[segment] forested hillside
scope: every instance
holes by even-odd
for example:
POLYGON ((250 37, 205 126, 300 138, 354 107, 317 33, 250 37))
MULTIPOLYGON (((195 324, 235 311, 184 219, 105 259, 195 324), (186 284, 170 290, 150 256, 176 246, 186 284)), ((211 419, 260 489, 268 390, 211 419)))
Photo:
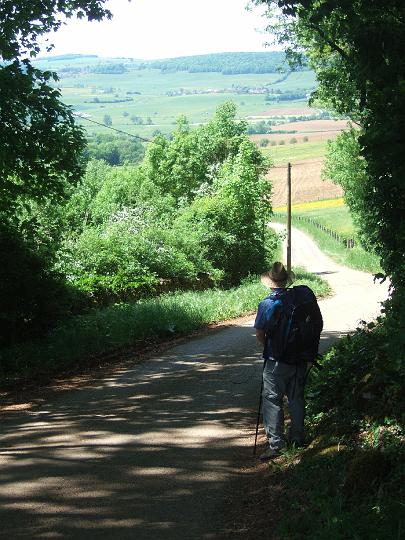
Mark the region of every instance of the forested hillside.
POLYGON ((41 63, 61 64, 72 63, 71 71, 81 71, 118 73, 119 69, 125 69, 125 65, 132 69, 158 69, 165 73, 181 71, 192 73, 205 72, 203 73, 215 72, 226 74, 243 74, 254 73, 258 74, 269 73, 276 73, 282 70, 289 70, 284 52, 268 51, 270 52, 230 52, 180 57, 155 60, 142 60, 134 58, 126 58, 106 59, 100 58, 96 55, 72 54, 38 58, 41 63), (100 66, 104 66, 105 71, 100 71, 100 66))
POLYGON ((282 52, 276 52, 251 52, 229 53, 222 53, 182 57, 166 59, 148 62, 141 64, 141 67, 149 67, 162 70, 162 72, 167 72, 186 71, 191 73, 204 72, 218 72, 227 75, 231 74, 266 73, 275 73, 287 68, 285 60, 285 54, 282 52))

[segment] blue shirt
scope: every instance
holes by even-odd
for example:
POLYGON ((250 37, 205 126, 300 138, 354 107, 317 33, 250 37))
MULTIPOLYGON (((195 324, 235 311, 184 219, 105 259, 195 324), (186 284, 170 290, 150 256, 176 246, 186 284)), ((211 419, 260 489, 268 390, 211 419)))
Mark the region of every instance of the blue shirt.
MULTIPOLYGON (((280 296, 290 296, 289 294, 290 290, 283 288, 275 288, 269 296, 259 303, 256 318, 254 324, 254 328, 261 330, 268 329, 272 318, 277 308, 281 303, 280 296)), ((272 354, 271 339, 266 339, 263 354, 263 358, 267 359, 272 358, 272 354)))

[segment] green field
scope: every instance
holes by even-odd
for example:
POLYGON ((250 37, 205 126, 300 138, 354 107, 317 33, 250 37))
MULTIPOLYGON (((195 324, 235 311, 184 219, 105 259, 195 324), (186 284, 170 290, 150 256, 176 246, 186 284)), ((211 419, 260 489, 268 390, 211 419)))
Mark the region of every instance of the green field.
POLYGON ((355 236, 355 229, 351 215, 347 206, 336 207, 305 211, 305 209, 301 209, 298 214, 315 219, 319 223, 343 236, 348 236, 352 235, 355 236))
POLYGON ((324 157, 326 152, 327 141, 314 141, 302 142, 302 135, 298 134, 286 134, 284 140, 286 144, 282 145, 270 146, 262 149, 264 154, 270 156, 276 166, 280 165, 284 165, 289 162, 293 162, 324 157), (297 139, 298 143, 292 143, 290 142, 292 138, 297 139))
MULTIPOLYGON (((319 208, 313 208, 313 203, 304 203, 293 206, 292 211, 293 218, 300 216, 313 219, 320 224, 344 237, 356 236, 356 230, 348 207, 340 202, 340 205, 332 206, 328 203, 333 203, 333 200, 325 200, 325 207, 322 207, 322 201, 319 201, 319 208)), ((280 212, 286 215, 285 209, 280 212)), ((342 201, 339 199, 335 201, 342 201)))
MULTIPOLYGON (((310 91, 316 84, 314 73, 307 71, 291 73, 286 80, 278 82, 281 73, 247 74, 238 74, 226 75, 215 72, 204 73, 176 72, 164 73, 157 69, 140 69, 137 63, 128 59, 106 59, 86 57, 78 59, 60 61, 44 59, 34 62, 38 68, 58 71, 60 79, 58 85, 62 92, 63 101, 72 107, 76 112, 87 114, 89 119, 102 122, 105 114, 111 115, 112 127, 134 134, 149 137, 157 129, 165 133, 171 132, 179 115, 186 115, 191 124, 204 123, 210 118, 221 103, 230 100, 234 101, 238 108, 238 114, 242 117, 265 115, 270 108, 274 116, 283 116, 288 107, 288 114, 292 115, 291 109, 299 110, 306 106, 306 99, 267 103, 265 93, 253 93, 254 89, 261 88, 277 91, 310 91), (99 74, 85 71, 101 64, 105 65, 124 64, 126 72, 114 74, 109 73, 99 74), (136 125, 131 120, 131 116, 141 117, 144 123, 150 119, 153 125, 136 125), (66 71, 73 68, 82 69, 80 73, 73 73, 66 71), (242 87, 252 89, 250 93, 243 93, 242 87), (117 101, 112 103, 103 103, 103 101, 117 101), (181 95, 167 95, 168 92, 181 95), (131 101, 118 102, 127 99, 131 101)), ((107 129, 93 124, 86 120, 79 120, 90 133, 107 133, 107 129)))

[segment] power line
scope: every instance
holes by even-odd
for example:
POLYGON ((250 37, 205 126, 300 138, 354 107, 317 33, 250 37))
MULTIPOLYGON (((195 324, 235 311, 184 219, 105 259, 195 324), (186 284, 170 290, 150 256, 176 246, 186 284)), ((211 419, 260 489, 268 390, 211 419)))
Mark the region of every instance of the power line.
POLYGON ((84 120, 86 120, 93 123, 115 131, 122 134, 141 140, 145 142, 153 142, 149 139, 143 138, 143 137, 126 132, 125 131, 114 128, 103 123, 98 122, 89 118, 83 116, 77 113, 73 113, 73 115, 84 120))
MULTIPOLYGON (((73 115, 79 118, 90 122, 122 134, 135 138, 147 143, 152 142, 152 140, 136 135, 130 133, 113 127, 97 121, 91 119, 83 116, 77 113, 73 113, 73 115)), ((336 129, 332 129, 330 130, 323 130, 308 132, 306 132, 307 134, 314 133, 340 132, 342 130, 336 129)), ((288 165, 284 166, 277 166, 272 168, 284 168, 288 165)), ((303 133, 294 133, 297 135, 301 135, 303 133)), ((277 133, 281 135, 285 133, 283 133, 277 133)), ((310 163, 315 163, 314 161, 310 163)), ((269 133, 270 135, 273 133, 269 133)))

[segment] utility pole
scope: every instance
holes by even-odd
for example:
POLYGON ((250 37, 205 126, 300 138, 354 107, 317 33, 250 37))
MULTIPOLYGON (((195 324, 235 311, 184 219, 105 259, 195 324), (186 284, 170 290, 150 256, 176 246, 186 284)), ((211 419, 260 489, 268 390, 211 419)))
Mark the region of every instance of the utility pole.
POLYGON ((287 270, 290 274, 291 270, 291 163, 288 163, 287 172, 287 194, 288 192, 287 199, 287 270))

